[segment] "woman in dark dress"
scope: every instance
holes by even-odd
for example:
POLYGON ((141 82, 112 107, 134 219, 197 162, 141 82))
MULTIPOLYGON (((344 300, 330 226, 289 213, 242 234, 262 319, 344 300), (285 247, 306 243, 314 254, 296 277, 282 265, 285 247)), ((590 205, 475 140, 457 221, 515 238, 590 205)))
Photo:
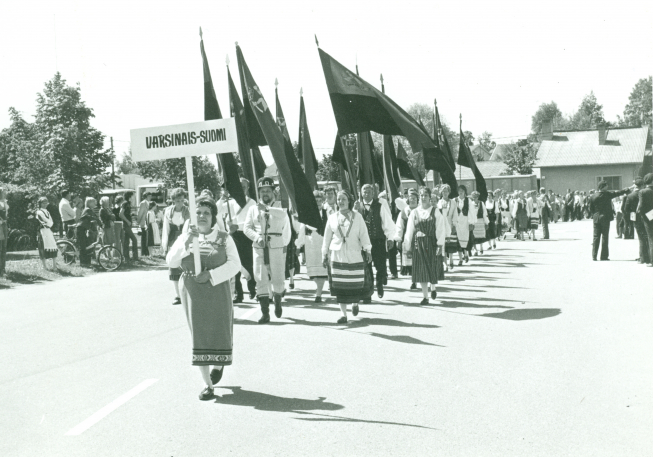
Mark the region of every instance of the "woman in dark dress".
POLYGON ((97 205, 97 201, 91 197, 86 197, 83 210, 76 228, 76 236, 79 250, 80 266, 85 267, 90 267, 93 254, 93 244, 97 238, 97 229, 98 219, 94 211, 97 205))
POLYGON ((435 286, 438 282, 438 270, 444 266, 437 260, 437 256, 442 254, 446 236, 446 226, 445 217, 436 207, 431 204, 431 192, 429 188, 424 187, 419 190, 420 200, 420 205, 412 211, 409 217, 404 245, 407 255, 413 259, 412 276, 412 282, 421 284, 423 295, 422 305, 429 305, 429 284, 431 298, 435 299, 437 295, 435 286))
POLYGON ((496 250, 496 239, 498 236, 498 232, 499 228, 498 220, 500 216, 499 205, 498 201, 496 201, 492 192, 489 192, 485 206, 487 213, 488 223, 488 227, 486 233, 486 237, 488 244, 488 250, 495 248, 496 250))
POLYGON ((203 197, 197 201, 197 227, 187 224, 182 235, 178 237, 168 252, 166 260, 170 268, 181 268, 183 272, 180 278, 180 296, 186 315, 192 339, 192 365, 198 366, 206 386, 199 396, 202 401, 214 398, 213 386, 222 378, 224 367, 233 363, 233 307, 230 283, 230 279, 240 271, 241 265, 236 246, 228 232, 217 229, 217 207, 210 197, 203 197), (192 253, 192 242, 197 238, 199 242, 202 272, 195 272, 194 257, 192 253))
MULTIPOLYGON (((176 188, 171 192, 172 205, 167 208, 164 213, 162 235, 161 247, 165 255, 175 242, 179 236, 186 221, 190 219, 190 212, 184 201, 185 195, 185 191, 180 188, 176 188)), ((181 300, 179 290, 179 280, 182 272, 179 267, 169 269, 169 279, 173 282, 176 295, 172 305, 177 305, 181 304, 181 300)))

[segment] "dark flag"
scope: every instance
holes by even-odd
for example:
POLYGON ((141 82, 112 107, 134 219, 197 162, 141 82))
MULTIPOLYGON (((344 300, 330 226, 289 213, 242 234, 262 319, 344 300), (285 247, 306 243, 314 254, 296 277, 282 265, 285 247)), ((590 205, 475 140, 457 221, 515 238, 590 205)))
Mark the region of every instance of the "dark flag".
POLYGON ((249 188, 249 197, 256 200, 256 184, 258 179, 264 176, 266 165, 257 146, 254 146, 251 151, 247 135, 247 126, 244 116, 244 108, 231 77, 228 69, 228 77, 230 100, 231 116, 235 118, 239 148, 239 152, 243 173, 250 183, 249 188), (252 166, 252 157, 254 161, 254 166, 252 166))
POLYGON ((435 103, 433 130, 434 128, 434 142, 436 143, 436 147, 441 151, 438 155, 439 159, 444 162, 438 169, 442 181, 450 186, 451 190, 450 197, 454 198, 458 196, 457 187, 458 185, 455 176, 455 161, 441 123, 437 105, 435 103))
POLYGON ((293 207, 298 212, 298 221, 322 231, 322 219, 312 190, 302 170, 291 149, 289 155, 286 150, 285 139, 273 118, 268 106, 245 61, 240 47, 236 46, 237 55, 241 79, 244 86, 243 96, 248 95, 245 104, 254 115, 260 129, 263 133, 272 153, 278 172, 280 181, 284 184, 293 207))
POLYGON ((476 165, 471 152, 465 141, 465 137, 462 130, 462 116, 460 119, 460 138, 458 160, 459 165, 467 167, 471 169, 474 175, 476 183, 476 188, 480 194, 480 201, 486 201, 488 193, 484 178, 476 165))
MULTIPOLYGON (((246 197, 244 193, 240 182, 237 163, 232 153, 216 154, 222 171, 224 185, 232 198, 242 207, 246 204, 246 197)), ((203 41, 201 38, 200 46, 203 63, 204 85, 204 102, 205 120, 221 119, 222 117, 213 85, 207 58, 205 53, 203 41)))
POLYGON ((299 129, 298 146, 297 151, 299 160, 303 162, 305 175, 313 189, 318 189, 316 175, 318 166, 311 140, 310 133, 308 128, 304 101, 302 92, 300 90, 300 106, 299 129))
POLYGON ((407 179, 414 179, 419 186, 425 186, 425 184, 417 169, 414 168, 409 162, 407 154, 400 141, 399 140, 397 151, 397 163, 400 175, 407 179))
POLYGON ((370 132, 368 130, 367 132, 357 133, 357 150, 358 172, 358 180, 361 187, 365 184, 375 184, 374 167, 372 153, 373 142, 372 141, 370 132))
POLYGON ((355 177, 353 161, 347 149, 341 136, 337 134, 335 141, 332 157, 333 161, 339 164, 340 168, 341 183, 342 187, 353 195, 356 201, 358 198, 356 177, 355 177))
POLYGON ((405 136, 410 143, 413 151, 421 151, 435 147, 431 138, 421 128, 415 120, 391 99, 342 65, 319 48, 319 52, 324 74, 339 132, 343 134, 373 131, 383 134, 405 136))
POLYGON ((395 174, 397 171, 396 156, 392 136, 388 135, 384 135, 383 154, 383 166, 385 189, 391 204, 400 196, 398 189, 398 187, 402 183, 395 174))

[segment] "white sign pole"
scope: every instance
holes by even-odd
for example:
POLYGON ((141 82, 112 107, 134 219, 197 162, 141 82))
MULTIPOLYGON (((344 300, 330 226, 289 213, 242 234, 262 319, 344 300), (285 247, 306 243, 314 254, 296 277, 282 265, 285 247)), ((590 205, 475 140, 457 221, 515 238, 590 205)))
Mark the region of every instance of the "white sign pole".
MULTIPOLYGON (((195 192, 194 177, 192 165, 192 157, 186 156, 185 159, 187 176, 189 201, 190 217, 191 224, 197 227, 196 203, 195 198, 195 192)), ((193 241, 192 252, 194 257, 195 273, 197 276, 201 271, 201 261, 199 247, 199 239, 195 238, 193 241)))

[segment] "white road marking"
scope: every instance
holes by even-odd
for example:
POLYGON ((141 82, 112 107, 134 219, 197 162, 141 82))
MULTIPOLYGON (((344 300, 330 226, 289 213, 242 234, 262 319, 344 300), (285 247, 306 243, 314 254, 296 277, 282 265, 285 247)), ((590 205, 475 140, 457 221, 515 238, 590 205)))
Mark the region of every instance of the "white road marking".
POLYGON ((158 379, 147 379, 138 385, 101 409, 70 430, 64 435, 69 436, 74 436, 79 435, 88 429, 115 410, 122 405, 158 381, 158 379))
POLYGON ((259 309, 257 308, 252 308, 242 314, 238 319, 244 320, 250 317, 259 311, 259 309))

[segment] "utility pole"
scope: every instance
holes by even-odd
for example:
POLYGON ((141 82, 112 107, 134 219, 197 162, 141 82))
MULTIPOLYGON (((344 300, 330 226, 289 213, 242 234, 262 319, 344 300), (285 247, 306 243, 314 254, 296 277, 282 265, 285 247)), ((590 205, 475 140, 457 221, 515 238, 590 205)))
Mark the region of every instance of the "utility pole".
POLYGON ((115 189, 115 155, 113 143, 113 137, 110 137, 111 150, 112 156, 112 188, 115 189))

